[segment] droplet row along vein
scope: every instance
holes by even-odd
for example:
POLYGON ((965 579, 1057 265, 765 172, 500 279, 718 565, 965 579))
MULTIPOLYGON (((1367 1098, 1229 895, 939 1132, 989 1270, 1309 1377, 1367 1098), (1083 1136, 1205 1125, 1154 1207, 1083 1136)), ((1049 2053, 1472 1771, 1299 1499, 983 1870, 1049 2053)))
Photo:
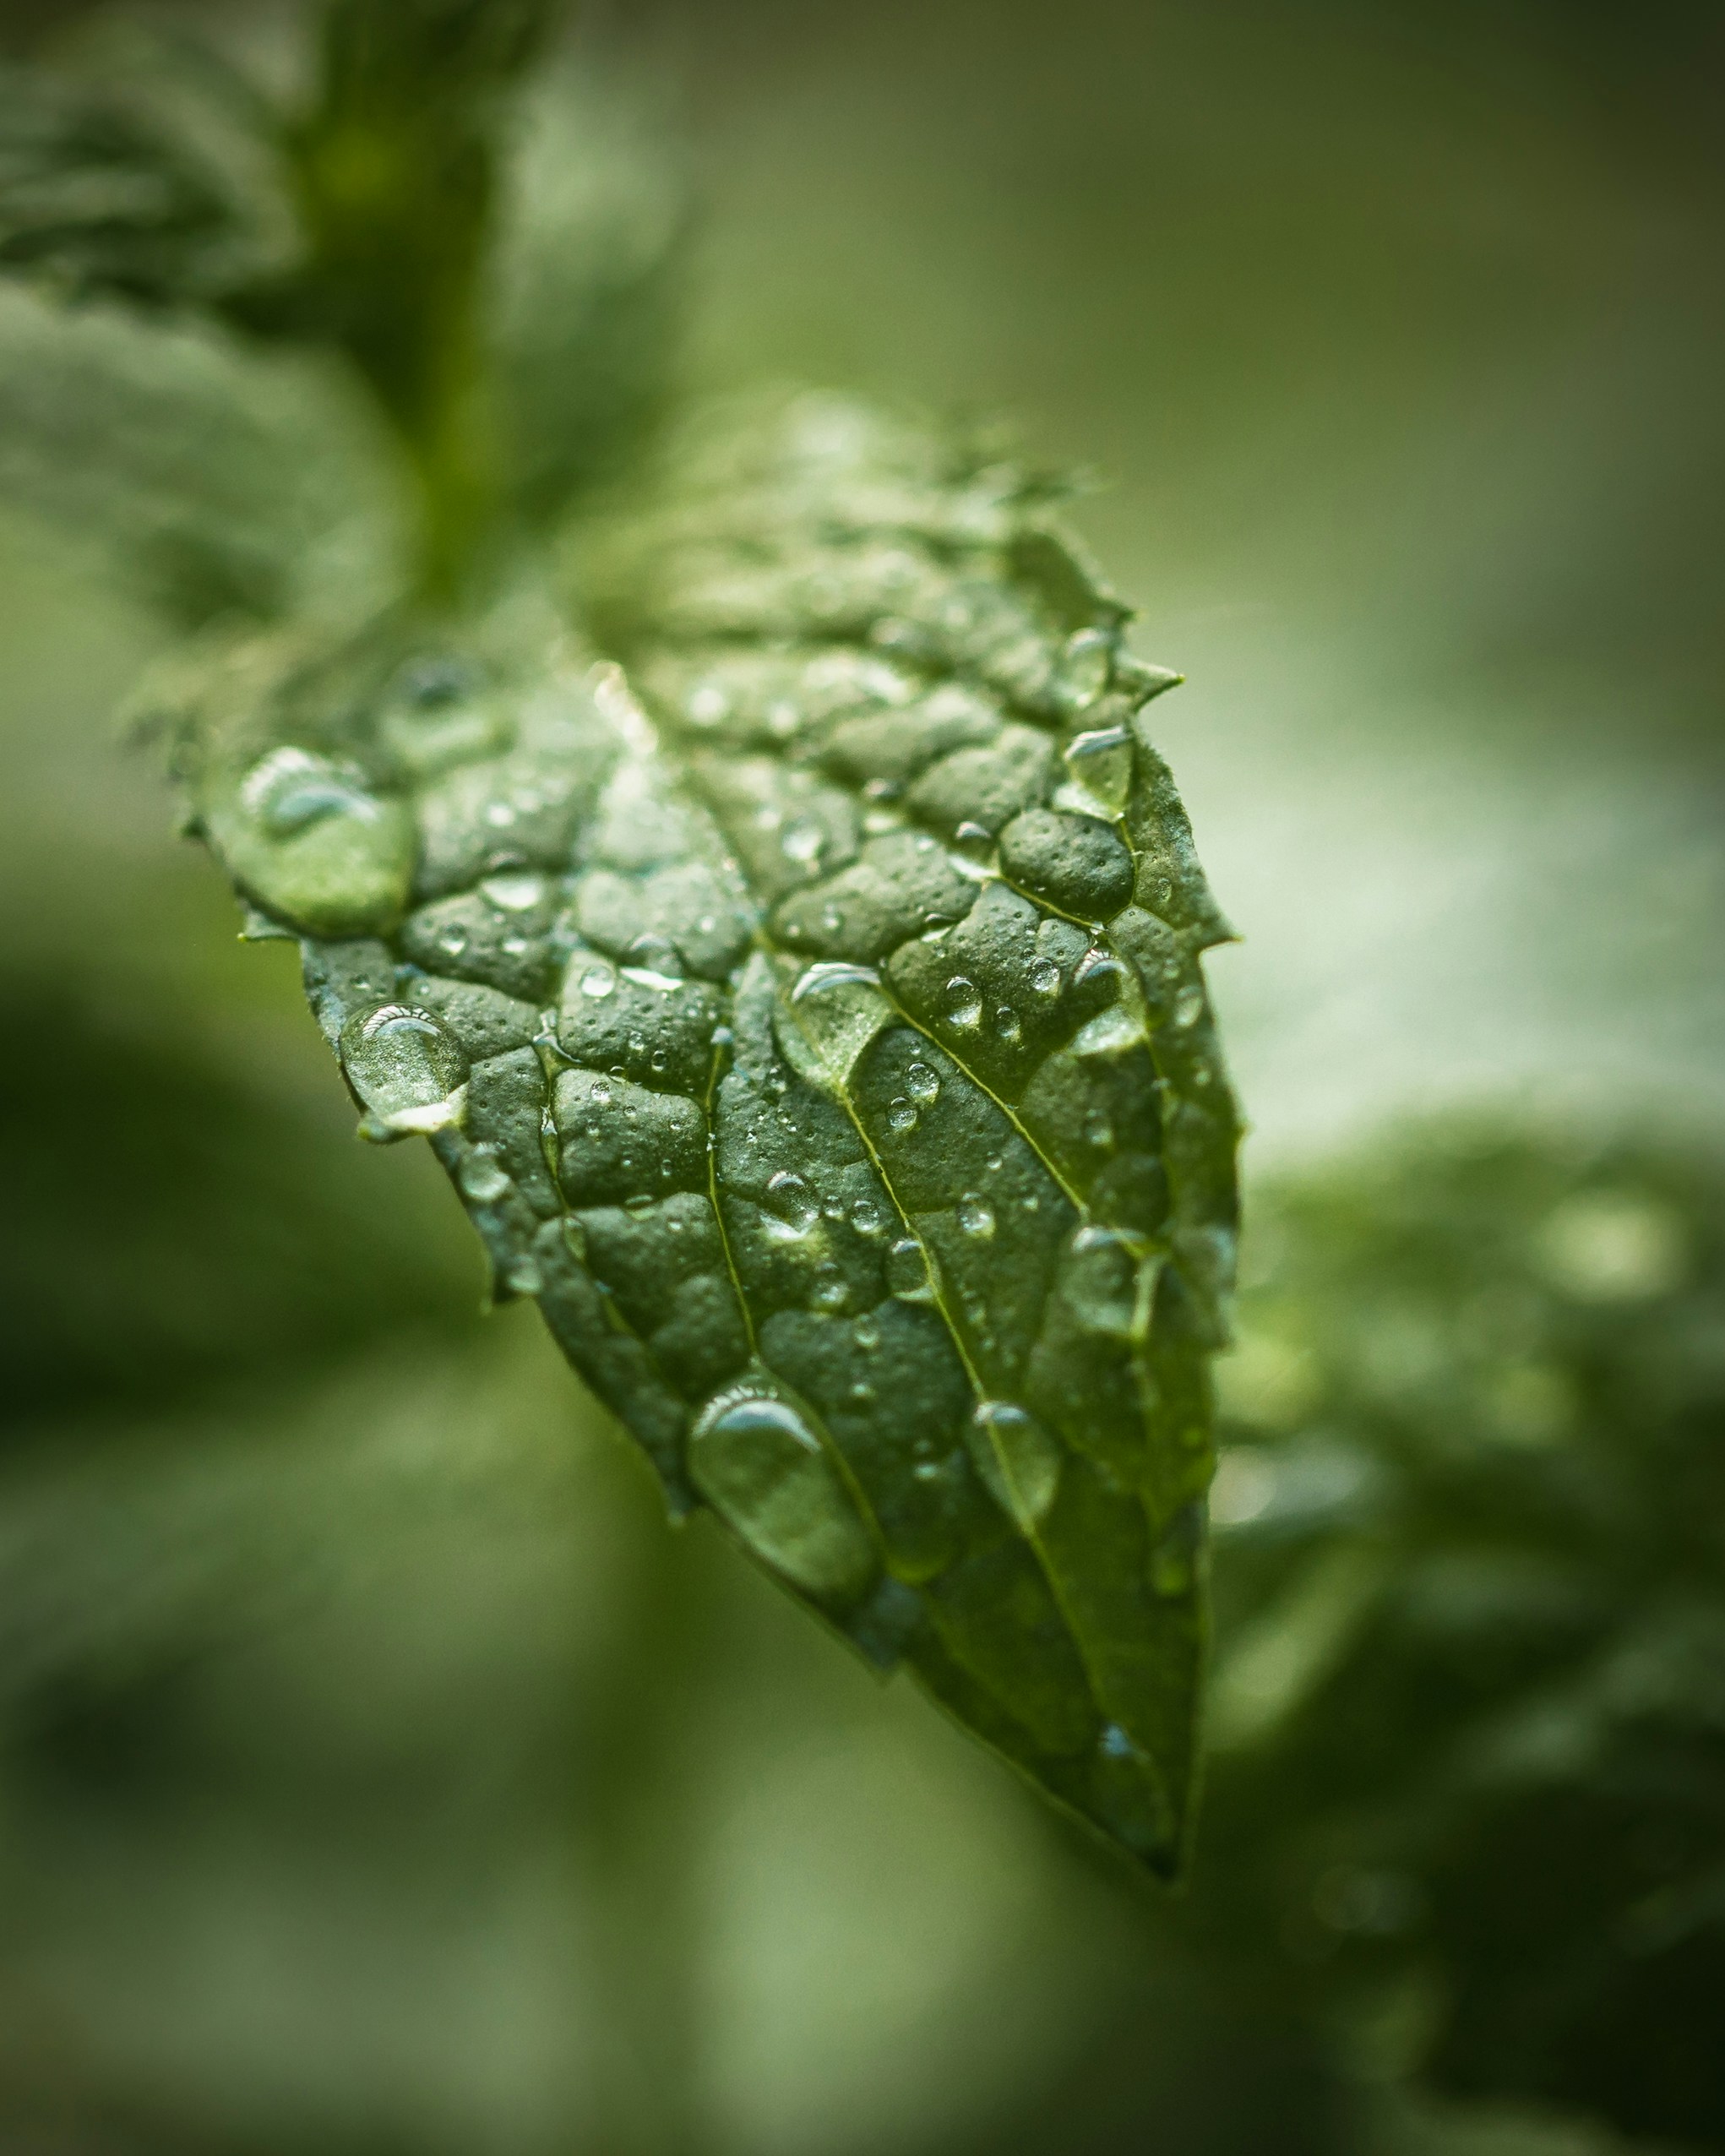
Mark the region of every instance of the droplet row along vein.
POLYGON ((810 400, 685 456, 683 487, 593 572, 601 627, 629 668, 596 667, 525 601, 427 650, 376 639, 332 667, 240 655, 182 730, 182 756, 207 830, 248 897, 304 940, 308 991, 376 1135, 429 1134, 491 1252, 501 1292, 536 1295, 564 1349, 649 1451, 676 1506, 708 1502, 762 1560, 885 1666, 904 1658, 958 1718, 1146 1861, 1170 1867, 1183 1835, 1202 1625, 1200 1503, 1210 1467, 1205 1368, 1232 1252, 1233 1119, 1197 963, 1221 931, 1140 712, 1162 678, 1124 653, 1121 610, 1038 521, 1020 477, 827 401, 810 400))

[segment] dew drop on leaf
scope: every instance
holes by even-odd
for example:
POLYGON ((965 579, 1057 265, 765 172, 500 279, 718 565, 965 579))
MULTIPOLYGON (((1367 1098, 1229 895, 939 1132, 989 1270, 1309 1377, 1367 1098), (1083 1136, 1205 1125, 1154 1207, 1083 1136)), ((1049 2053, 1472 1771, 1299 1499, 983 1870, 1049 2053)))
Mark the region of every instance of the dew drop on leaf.
POLYGON ((817 1595, 853 1597, 865 1587, 877 1569, 873 1547, 852 1499, 815 1435, 797 1407, 779 1398, 734 1392, 719 1396, 699 1416, 688 1443, 688 1468, 695 1486, 739 1536, 765 1560, 804 1590, 817 1595))
POLYGON ((960 1199, 956 1208, 956 1217, 961 1231, 967 1236, 977 1239, 987 1239, 993 1235, 996 1227, 996 1217, 992 1207, 979 1193, 966 1193, 960 1199))
POLYGON ((946 984, 945 1018, 950 1024, 961 1029, 973 1029, 980 1024, 982 1009, 982 999, 973 982, 965 976, 954 976, 946 984))
POLYGON ((917 1061, 911 1064, 906 1074, 906 1091, 911 1099, 922 1106, 932 1105, 940 1096, 940 1081, 934 1070, 926 1063, 917 1061))
POLYGON ((345 1070, 356 1093, 374 1117, 391 1131, 430 1133, 459 1122, 465 1104, 466 1060, 458 1045, 430 1014, 409 1005, 388 1004, 350 1019, 341 1033, 340 1050, 345 1070))
POLYGON ((1057 1493, 1063 1463, 1059 1449, 1049 1434, 1023 1409, 1010 1403, 986 1400, 977 1407, 968 1435, 971 1452, 979 1477, 994 1500, 1027 1533, 1047 1514, 1057 1493))

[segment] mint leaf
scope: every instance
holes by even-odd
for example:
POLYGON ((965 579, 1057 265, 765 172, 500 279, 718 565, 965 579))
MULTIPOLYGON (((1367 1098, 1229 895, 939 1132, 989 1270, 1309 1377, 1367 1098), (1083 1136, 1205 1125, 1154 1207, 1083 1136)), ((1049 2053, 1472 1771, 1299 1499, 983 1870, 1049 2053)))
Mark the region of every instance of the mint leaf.
POLYGON ((1161 1871, 1177 1868, 1188 1829, 1204 1630, 1203 1495, 1211 1467, 1205 1358, 1220 1342, 1233 1238, 1235 1121, 1198 965, 1222 928, 1144 708, 1172 680, 1125 652, 1125 613, 1046 520, 1042 492, 1014 468, 833 400, 802 399, 677 444, 653 510, 582 542, 575 596, 630 669, 602 663, 524 586, 479 617, 379 620, 338 645, 291 631, 228 648, 194 688, 159 700, 196 817, 246 899, 302 939, 310 1000, 376 1138, 427 1135, 490 1251, 499 1294, 534 1295, 566 1354, 648 1452, 676 1512, 706 1503, 765 1566, 884 1668, 905 1660, 948 1710, 1082 1817, 1161 1871))

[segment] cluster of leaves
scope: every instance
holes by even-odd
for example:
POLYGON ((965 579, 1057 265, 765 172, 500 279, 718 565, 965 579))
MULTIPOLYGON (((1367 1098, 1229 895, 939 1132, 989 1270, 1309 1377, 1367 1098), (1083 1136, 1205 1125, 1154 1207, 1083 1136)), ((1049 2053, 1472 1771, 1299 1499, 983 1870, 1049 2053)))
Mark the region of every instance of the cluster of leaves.
POLYGON ((549 52, 545 10, 483 0, 333 0, 306 81, 273 96, 215 55, 136 65, 6 85, 0 253, 35 284, 3 299, 0 339, 24 360, 0 400, 4 455, 45 508, 97 525, 204 629, 143 696, 201 832, 250 907, 250 933, 299 941, 311 1004, 376 1141, 428 1135, 490 1254, 498 1295, 533 1296, 568 1358, 641 1442, 674 1511, 705 1503, 767 1568, 884 1669, 904 1661, 951 1712, 1081 1817, 1157 1870, 1178 1869, 1189 1836, 1205 1619, 1203 1498, 1211 1468, 1208 1379, 1233 1268, 1236 1125, 1199 964, 1224 934, 1144 711, 1173 679, 1126 651, 1126 611, 1051 521, 1048 487, 993 451, 819 396, 772 400, 689 423, 643 462, 638 438, 659 373, 677 224, 549 52), (626 469, 608 507, 591 482, 626 469))
POLYGON ((1265 1200, 1254 1217, 1260 1276, 1245 1292, 1215 1497, 1221 1631, 1205 1854, 1192 1912, 1210 1939, 1261 1957, 1260 1976, 1317 2003, 1377 2066, 1413 2070, 1458 2092, 1543 2098, 1593 2108, 1628 2131, 1725 2143, 1725 2062, 1717 2039, 1725 1957, 1725 1177, 1686 1149, 1473 1130, 1445 1130, 1265 1200))

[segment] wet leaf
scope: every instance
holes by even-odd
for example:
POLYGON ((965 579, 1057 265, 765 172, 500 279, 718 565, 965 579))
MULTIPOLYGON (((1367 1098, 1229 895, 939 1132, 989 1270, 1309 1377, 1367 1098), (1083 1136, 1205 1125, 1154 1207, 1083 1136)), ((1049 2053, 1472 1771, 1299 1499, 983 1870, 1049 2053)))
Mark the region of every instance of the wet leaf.
POLYGON ((1187 1830, 1204 1627, 1203 1497, 1211 1467, 1205 1359, 1220 1341, 1233 1240, 1234 1119, 1198 962, 1222 934, 1145 707, 1170 679, 1125 652, 1124 609, 1047 521, 1040 492, 1012 467, 829 399, 722 420, 672 446, 656 506, 577 547, 572 585, 608 661, 527 589, 466 622, 384 621, 333 651, 289 633, 226 651, 193 690, 161 700, 194 811, 247 901, 302 938, 312 1004, 376 1138, 428 1135, 491 1254, 499 1294, 534 1295, 567 1355, 646 1450, 675 1511, 708 1504, 759 1560, 884 1669, 904 1660, 950 1711, 1081 1816, 1160 1870, 1177 1867, 1187 1830))

